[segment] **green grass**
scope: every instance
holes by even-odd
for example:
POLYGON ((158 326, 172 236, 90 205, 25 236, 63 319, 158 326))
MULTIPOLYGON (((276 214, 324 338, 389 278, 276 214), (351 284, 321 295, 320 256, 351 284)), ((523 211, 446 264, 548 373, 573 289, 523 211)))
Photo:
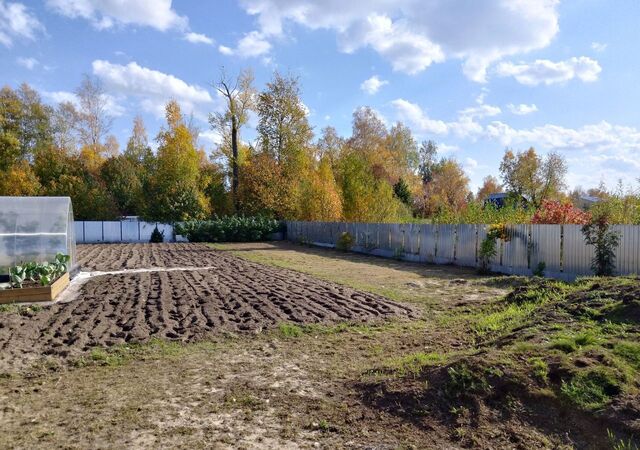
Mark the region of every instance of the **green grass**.
POLYGON ((617 356, 622 358, 630 365, 636 370, 640 370, 640 343, 624 341, 622 342, 616 343, 613 349, 613 353, 617 356))
POLYGON ((563 382, 561 388, 561 393, 570 401, 584 409, 591 410, 601 409, 610 401, 612 397, 620 393, 621 389, 620 384, 611 371, 603 368, 600 368, 587 371, 582 371, 577 374, 568 382, 563 382))
POLYGON ((572 353, 584 347, 585 347, 599 343, 599 338, 595 335, 593 331, 588 331, 566 336, 561 336, 553 340, 550 345, 550 348, 560 350, 566 353, 572 353))
POLYGON ((197 351, 214 351, 217 345, 211 342, 204 341, 196 343, 185 343, 154 338, 148 342, 143 344, 128 344, 118 345, 106 348, 100 347, 93 348, 90 352, 88 358, 83 357, 75 361, 75 366, 85 366, 90 364, 94 364, 112 367, 118 367, 126 364, 132 361, 142 359, 165 358, 170 358, 179 357, 186 354, 197 351))
POLYGON ((525 323, 528 318, 535 312, 539 305, 532 303, 526 303, 519 305, 515 304, 511 304, 501 310, 491 313, 483 315, 479 315, 472 326, 472 330, 476 333, 481 336, 494 333, 503 333, 525 323))
POLYGON ((533 377, 543 384, 547 384, 548 382, 549 369, 547 363, 541 358, 536 357, 534 358, 530 358, 528 362, 530 364, 533 377))

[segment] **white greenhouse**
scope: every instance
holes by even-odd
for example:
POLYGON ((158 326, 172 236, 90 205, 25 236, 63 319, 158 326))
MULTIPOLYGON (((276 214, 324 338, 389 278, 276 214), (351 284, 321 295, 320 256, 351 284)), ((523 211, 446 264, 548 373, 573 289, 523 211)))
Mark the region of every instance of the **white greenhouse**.
POLYGON ((62 253, 71 256, 69 265, 70 271, 76 267, 76 247, 74 221, 72 203, 70 197, 0 197, 0 276, 7 276, 10 267, 21 263, 33 261, 41 262, 54 260, 57 253, 62 253))

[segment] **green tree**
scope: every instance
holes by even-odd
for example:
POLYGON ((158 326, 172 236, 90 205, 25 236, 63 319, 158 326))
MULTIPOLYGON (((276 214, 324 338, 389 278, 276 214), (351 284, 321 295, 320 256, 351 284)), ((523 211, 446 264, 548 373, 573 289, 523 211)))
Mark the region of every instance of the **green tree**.
POLYGON ((393 185, 394 194, 401 202, 410 207, 412 203, 412 196, 409 187, 402 177, 400 178, 397 183, 393 185))
POLYGON ((100 170, 101 179, 105 184, 106 188, 111 194, 118 208, 121 215, 134 215, 139 214, 142 210, 141 205, 143 201, 143 186, 138 174, 138 168, 130 159, 123 155, 120 155, 106 160, 100 170))
POLYGON ((273 78, 267 85, 265 90, 258 95, 257 110, 259 117, 259 122, 257 128, 259 144, 262 151, 270 155, 280 164, 287 166, 299 166, 304 159, 304 155, 313 136, 312 130, 307 118, 307 110, 300 98, 299 80, 293 76, 285 77, 275 71, 273 78))
POLYGON ((524 196, 536 207, 540 206, 543 200, 557 198, 566 185, 564 180, 567 170, 566 162, 561 155, 551 152, 544 158, 540 157, 532 146, 527 151, 515 153, 511 150, 507 150, 500 165, 500 173, 506 188, 514 197, 524 196))

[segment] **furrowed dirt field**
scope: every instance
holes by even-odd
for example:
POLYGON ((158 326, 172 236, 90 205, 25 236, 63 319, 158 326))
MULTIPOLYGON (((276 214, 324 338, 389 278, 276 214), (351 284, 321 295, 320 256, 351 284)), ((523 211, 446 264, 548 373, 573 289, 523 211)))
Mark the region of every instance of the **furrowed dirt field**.
POLYGON ((212 448, 327 449, 518 448, 636 449, 640 425, 640 278, 586 279, 573 284, 509 277, 480 277, 472 271, 448 266, 429 266, 283 243, 79 246, 82 269, 96 275, 70 287, 61 303, 49 307, 0 307, 0 448, 212 448))
POLYGON ((225 332, 257 332, 287 322, 295 324, 328 324, 340 322, 373 322, 392 317, 403 318, 417 317, 417 310, 377 295, 358 291, 284 269, 259 265, 213 249, 203 244, 117 244, 79 246, 79 264, 84 272, 142 269, 190 268, 190 270, 156 271, 100 275, 93 277, 82 286, 76 299, 46 307, 37 314, 27 316, 17 313, 0 315, 0 372, 23 366, 42 357, 78 357, 95 347, 147 342, 151 337, 193 342, 225 332), (207 267, 201 271, 192 268, 207 267))

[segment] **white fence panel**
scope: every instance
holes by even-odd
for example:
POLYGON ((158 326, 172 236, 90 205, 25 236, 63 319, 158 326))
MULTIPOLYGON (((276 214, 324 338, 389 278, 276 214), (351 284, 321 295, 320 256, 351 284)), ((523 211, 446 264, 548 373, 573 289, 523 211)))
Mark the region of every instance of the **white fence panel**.
POLYGON ((75 221, 74 224, 76 240, 77 243, 83 243, 85 242, 84 233, 84 222, 82 221, 75 221))
POLYGON ((121 242, 122 238, 121 233, 121 221, 103 221, 103 242, 112 243, 121 242))
POLYGON ((122 242, 138 242, 140 239, 138 221, 122 221, 121 224, 122 230, 121 228, 122 234, 122 242))
POLYGON ((84 223, 84 242, 89 243, 94 243, 103 242, 102 222, 86 221, 84 223))

